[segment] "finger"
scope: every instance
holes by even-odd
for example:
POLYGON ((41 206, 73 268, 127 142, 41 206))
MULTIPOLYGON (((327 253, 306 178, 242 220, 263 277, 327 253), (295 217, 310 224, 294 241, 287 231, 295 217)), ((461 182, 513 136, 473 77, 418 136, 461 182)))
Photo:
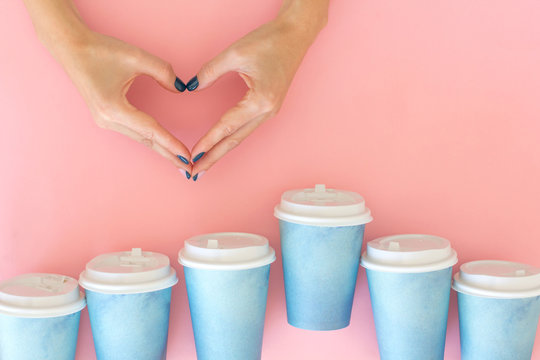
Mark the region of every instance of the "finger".
POLYGON ((186 88, 184 82, 177 77, 171 65, 162 59, 151 54, 141 49, 141 53, 138 60, 137 69, 140 73, 150 76, 156 80, 161 86, 170 91, 175 92, 183 92, 186 88))
POLYGON ((159 144, 173 154, 185 165, 183 168, 189 169, 191 156, 189 151, 184 144, 168 131, 160 125, 157 121, 147 114, 135 108, 128 103, 116 120, 116 122, 134 131, 142 136, 149 147, 152 147, 155 142, 159 144))
POLYGON ((184 144, 149 115, 137 109, 133 109, 126 112, 126 118, 122 123, 126 126, 134 130, 148 139, 159 143, 173 154, 183 157, 188 164, 191 158, 190 152, 184 144))
POLYGON ((232 135, 222 140, 208 151, 208 152, 200 161, 193 165, 192 171, 194 176, 203 173, 209 169, 226 154, 237 146, 250 134, 269 116, 266 115, 262 115, 246 124, 232 135))
POLYGON ((154 143, 154 145, 152 149, 175 164, 180 171, 185 175, 188 180, 191 178, 192 174, 192 167, 191 165, 187 165, 181 161, 180 161, 176 155, 172 153, 160 144, 158 143, 154 143))
POLYGON ((241 67, 241 60, 239 56, 235 55, 235 53, 229 49, 227 49, 216 56, 202 67, 194 78, 189 81, 187 86, 189 91, 200 90, 208 87, 225 74, 232 71, 239 71, 241 67))
POLYGON ((225 138, 232 135, 250 121, 260 116, 263 111, 257 101, 250 99, 253 98, 251 89, 242 100, 235 106, 227 111, 217 123, 213 125, 211 129, 199 140, 192 150, 192 154, 194 154, 194 160, 197 161, 207 152, 215 145, 225 138))
POLYGON ((127 136, 136 141, 150 148, 172 162, 174 165, 185 173, 186 173, 186 177, 190 178, 192 171, 192 167, 186 164, 182 161, 174 154, 160 144, 156 142, 150 140, 146 138, 142 135, 131 129, 119 123, 110 122, 105 126, 101 126, 103 127, 117 132, 127 136))

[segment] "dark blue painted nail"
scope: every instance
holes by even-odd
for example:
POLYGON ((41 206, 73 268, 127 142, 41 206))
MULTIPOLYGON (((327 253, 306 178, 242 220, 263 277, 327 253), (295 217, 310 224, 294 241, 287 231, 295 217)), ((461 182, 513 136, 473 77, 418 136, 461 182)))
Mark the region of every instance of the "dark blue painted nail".
POLYGON ((186 86, 183 82, 182 80, 177 77, 174 84, 176 89, 180 92, 184 92, 186 88, 186 86))
POLYGON ((200 153, 194 157, 192 161, 194 162, 192 163, 194 163, 201 159, 201 158, 205 153, 206 152, 202 152, 200 153))
POLYGON ((188 90, 190 91, 194 91, 199 86, 199 82, 197 76, 194 76, 186 85, 188 90))
POLYGON ((193 176, 193 181, 197 181, 198 175, 200 174, 197 174, 193 176))
POLYGON ((189 161, 184 157, 180 155, 177 155, 178 158, 183 162, 188 165, 189 165, 189 161))
POLYGON ((186 171, 185 174, 186 172, 186 176, 188 180, 191 178, 191 174, 190 173, 186 171))

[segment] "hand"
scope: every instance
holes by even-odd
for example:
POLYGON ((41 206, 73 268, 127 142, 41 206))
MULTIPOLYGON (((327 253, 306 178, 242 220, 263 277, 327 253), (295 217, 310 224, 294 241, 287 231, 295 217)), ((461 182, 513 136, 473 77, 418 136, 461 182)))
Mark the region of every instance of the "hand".
POLYGON ((184 91, 186 87, 182 81, 177 78, 170 64, 136 47, 114 38, 93 32, 85 25, 71 0, 24 0, 35 27, 38 37, 65 69, 85 100, 97 125, 123 134, 147 146, 169 160, 190 179, 191 173, 190 152, 183 144, 149 115, 137 109, 127 101, 126 94, 135 78, 142 74, 151 76, 164 88, 173 92, 184 91))
POLYGON ((138 48, 111 37, 95 33, 89 33, 83 42, 62 52, 61 61, 66 71, 79 90, 86 102, 97 125, 102 128, 112 130, 125 135, 147 146, 169 160, 177 167, 186 171, 188 178, 191 173, 190 152, 183 144, 149 115, 137 109, 127 101, 126 94, 134 80, 138 75, 144 74, 152 77, 164 88, 172 92, 185 91, 185 86, 176 76, 170 64, 138 48))
POLYGON ((301 1, 287 2, 276 19, 260 27, 234 43, 201 68, 200 72, 186 85, 189 91, 205 89, 226 73, 233 71, 238 73, 247 85, 248 91, 240 102, 225 113, 222 117, 198 142, 192 150, 194 163, 193 168, 194 180, 216 163, 223 156, 239 144, 263 122, 277 114, 286 96, 288 89, 305 54, 326 21, 324 6, 328 9, 328 1, 310 0, 303 5, 301 1), (305 6, 314 6, 315 2, 323 7, 316 14, 324 14, 318 18, 313 16, 313 11, 306 11, 305 6))

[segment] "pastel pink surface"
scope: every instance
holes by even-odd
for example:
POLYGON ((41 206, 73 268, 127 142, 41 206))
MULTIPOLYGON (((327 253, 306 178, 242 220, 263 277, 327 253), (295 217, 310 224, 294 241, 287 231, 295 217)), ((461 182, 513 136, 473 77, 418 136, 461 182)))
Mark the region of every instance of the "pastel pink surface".
MULTIPOLYGON (((26 272, 55 272, 77 277, 87 261, 99 254, 139 247, 168 254, 173 261, 184 240, 196 234, 220 231, 244 231, 265 234, 279 253, 278 225, 271 211, 284 190, 324 183, 332 187, 357 191, 364 196, 376 220, 367 226, 366 241, 382 235, 413 232, 435 234, 450 239, 462 262, 478 259, 504 259, 540 266, 540 225, 540 141, 540 70, 540 1, 418 1, 395 2, 367 1, 332 1, 329 24, 305 58, 279 115, 265 124, 196 183, 187 180, 166 161, 139 144, 95 126, 84 103, 69 79, 37 40, 21 1, 1 1, 0 9, 5 16, 0 24, 2 57, 0 95, 3 136, 0 147, 0 280, 26 272)), ((77 1, 81 13, 93 29, 131 42, 170 61, 181 78, 188 81, 204 63, 233 41, 276 14, 280 1, 96 1, 77 1)), ((351 326, 336 332, 310 332, 287 326, 280 256, 272 270, 262 359, 378 359, 378 353, 364 269, 360 270, 351 326)), ((237 76, 229 76, 201 94, 170 94, 148 79, 138 80, 129 94, 132 102, 158 119, 191 148, 224 111, 240 99, 245 88, 237 76)), ((195 359, 195 351, 184 281, 174 287, 168 355, 172 359, 195 359)), ((446 359, 459 359, 459 337, 455 293, 451 298, 446 359)), ((77 360, 95 359, 86 309, 82 318, 77 360)), ((533 358, 540 359, 540 331, 533 358)), ((182 280, 182 267, 174 263, 182 280)))

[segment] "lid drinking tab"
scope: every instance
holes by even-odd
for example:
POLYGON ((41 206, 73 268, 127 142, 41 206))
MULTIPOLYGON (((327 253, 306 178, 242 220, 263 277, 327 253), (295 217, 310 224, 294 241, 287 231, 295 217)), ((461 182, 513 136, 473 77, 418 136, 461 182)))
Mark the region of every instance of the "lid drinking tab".
POLYGON ((89 290, 103 293, 120 294, 141 293, 160 290, 173 286, 178 282, 175 270, 171 267, 169 258, 165 255, 147 251, 143 251, 139 248, 134 248, 130 251, 111 253, 100 255, 91 260, 86 266, 86 270, 81 273, 79 281, 82 287, 89 290))
POLYGON ((466 263, 461 266, 459 272, 454 275, 453 289, 459 292, 471 295, 496 298, 525 298, 529 297, 540 296, 540 268, 524 264, 506 261, 492 260, 481 260, 466 263))
POLYGON ((142 253, 142 249, 140 248, 133 248, 130 255, 120 257, 120 266, 135 267, 145 267, 147 264, 153 260, 149 257, 145 257, 142 253))
POLYGON ((267 239, 260 235, 244 233, 229 233, 225 232, 195 236, 185 241, 184 247, 179 253, 179 263, 187 267, 205 269, 232 270, 248 269, 267 265, 275 261, 275 253, 274 249, 270 247, 267 239))
POLYGON ((366 250, 362 256, 361 265, 368 269, 373 270, 392 272, 410 273, 434 271, 450 267, 457 263, 457 257, 456 252, 452 249, 448 240, 437 236, 417 234, 406 234, 382 237, 368 242, 366 250))
POLYGON ((339 190, 328 188, 323 184, 318 184, 313 188, 286 191, 282 196, 280 204, 275 207, 274 214, 278 219, 294 223, 306 225, 331 227, 336 226, 352 226, 365 224, 372 221, 370 210, 366 208, 364 199, 358 194, 350 191, 339 190))
POLYGON ((62 275, 37 273, 39 274, 24 274, 7 280, 0 283, 0 313, 13 316, 20 317, 40 318, 62 316, 71 314, 79 311, 84 308, 85 304, 84 295, 80 292, 78 284, 75 279, 62 275))

